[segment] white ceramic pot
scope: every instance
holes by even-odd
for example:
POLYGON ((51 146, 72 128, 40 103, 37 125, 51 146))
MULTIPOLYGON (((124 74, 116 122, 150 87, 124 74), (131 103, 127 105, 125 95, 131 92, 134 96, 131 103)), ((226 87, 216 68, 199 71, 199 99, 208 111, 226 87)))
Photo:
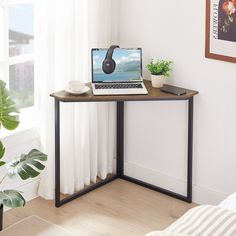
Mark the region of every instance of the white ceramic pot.
POLYGON ((151 75, 152 87, 156 88, 160 88, 163 87, 164 82, 165 78, 165 76, 163 75, 151 75))

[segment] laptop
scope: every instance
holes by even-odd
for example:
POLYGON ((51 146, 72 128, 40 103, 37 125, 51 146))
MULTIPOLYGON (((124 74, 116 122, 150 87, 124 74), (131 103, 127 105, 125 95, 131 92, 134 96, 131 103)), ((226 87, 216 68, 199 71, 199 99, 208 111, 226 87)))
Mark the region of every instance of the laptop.
POLYGON ((118 48, 118 46, 113 46, 113 49, 102 49, 96 48, 92 49, 92 90, 94 95, 130 95, 149 94, 143 82, 142 75, 142 48, 118 48), (103 68, 107 66, 108 71, 103 68), (108 63, 112 60, 112 65, 108 63), (113 69, 109 68, 110 65, 113 69))

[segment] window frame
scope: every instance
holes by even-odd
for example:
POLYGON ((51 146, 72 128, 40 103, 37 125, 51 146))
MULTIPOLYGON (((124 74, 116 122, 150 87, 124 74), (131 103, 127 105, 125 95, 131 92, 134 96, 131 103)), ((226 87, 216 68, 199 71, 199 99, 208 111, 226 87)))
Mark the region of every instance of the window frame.
MULTIPOLYGON (((32 53, 27 53, 20 55, 14 56, 10 56, 9 53, 9 7, 12 6, 22 4, 32 4, 34 10, 35 6, 35 0, 0 0, 0 6, 1 8, 2 6, 4 15, 3 16, 4 20, 3 25, 4 34, 3 45, 4 51, 3 56, 3 60, 1 61, 0 59, 0 68, 1 66, 5 77, 1 79, 7 83, 7 87, 9 88, 10 70, 10 66, 31 61, 35 62, 35 51, 34 47, 32 53)), ((34 110, 35 104, 35 102, 33 106, 32 106, 20 109, 21 112, 27 111, 27 113, 30 109, 34 110)), ((35 30, 35 24, 34 26, 34 32, 35 30)), ((34 86, 34 92, 35 90, 35 84, 34 86)), ((34 94, 34 99, 35 97, 35 92, 34 94)), ((35 75, 34 78, 35 80, 35 75)))
MULTIPOLYGON (((34 12, 34 36, 35 34, 35 0, 0 0, 0 7, 3 12, 2 17, 4 19, 2 23, 2 28, 0 24, 0 26, 3 30, 3 35, 2 42, 0 37, 0 42, 4 51, 2 57, 0 54, 0 70, 3 69, 3 78, 1 77, 0 79, 6 82, 8 89, 9 87, 10 73, 10 66, 15 65, 26 62, 33 61, 35 66, 35 46, 32 53, 27 53, 20 55, 10 57, 9 52, 9 19, 8 21, 9 15, 9 7, 13 5, 26 4, 32 4, 34 12)), ((28 107, 20 109, 20 122, 21 120, 19 127, 15 131, 10 133, 8 130, 1 130, 1 138, 14 135, 19 132, 30 130, 33 132, 34 128, 37 124, 36 113, 36 106, 35 102, 36 98, 35 87, 35 71, 34 74, 34 102, 33 106, 28 107)))

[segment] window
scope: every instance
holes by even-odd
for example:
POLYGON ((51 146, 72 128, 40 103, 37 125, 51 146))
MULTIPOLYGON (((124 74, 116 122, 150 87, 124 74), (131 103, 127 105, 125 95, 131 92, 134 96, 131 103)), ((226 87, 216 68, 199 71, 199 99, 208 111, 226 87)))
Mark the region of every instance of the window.
POLYGON ((11 94, 19 109, 26 108, 34 106, 34 7, 33 0, 0 0, 0 79, 4 80, 7 84, 11 94))

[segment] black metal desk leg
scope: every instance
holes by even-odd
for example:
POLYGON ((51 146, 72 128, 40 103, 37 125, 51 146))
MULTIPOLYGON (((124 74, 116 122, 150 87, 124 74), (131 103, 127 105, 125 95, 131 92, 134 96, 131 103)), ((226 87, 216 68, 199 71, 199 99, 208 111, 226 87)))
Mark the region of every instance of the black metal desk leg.
MULTIPOLYGON (((116 179, 117 179, 117 175, 108 176, 105 180, 102 180, 94 184, 87 186, 82 190, 74 193, 63 198, 60 197, 61 193, 60 182, 61 184, 60 175, 60 123, 60 101, 59 101, 55 99, 55 207, 59 207, 76 199, 100 187, 116 179)), ((123 145, 122 147, 119 143, 119 147, 118 149, 120 150, 119 157, 118 159, 122 161, 123 159, 123 145)), ((119 122, 120 138, 123 139, 122 118, 119 122)), ((120 167, 121 169, 123 165, 119 162, 119 173, 121 172, 120 167)), ((122 104, 121 106, 118 113, 122 113, 122 104)), ((123 142, 118 142, 121 143, 123 142)))
POLYGON ((122 101, 118 101, 117 104, 117 176, 119 177, 123 177, 124 175, 124 102, 122 101))
POLYGON ((189 99, 188 106, 188 162, 187 179, 187 200, 190 204, 192 201, 192 175, 193 157, 192 159, 193 151, 193 97, 189 99))
POLYGON ((61 204, 60 199, 60 102, 57 100, 55 100, 55 205, 56 207, 60 207, 61 204))

